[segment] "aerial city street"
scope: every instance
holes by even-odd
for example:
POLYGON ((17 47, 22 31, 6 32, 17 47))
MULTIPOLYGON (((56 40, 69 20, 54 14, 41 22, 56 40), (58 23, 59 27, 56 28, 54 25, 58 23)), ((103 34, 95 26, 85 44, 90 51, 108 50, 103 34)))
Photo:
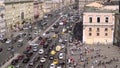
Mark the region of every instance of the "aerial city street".
POLYGON ((120 1, 118 0, 0 0, 0 68, 120 68, 120 27, 119 29, 120 23, 120 1))

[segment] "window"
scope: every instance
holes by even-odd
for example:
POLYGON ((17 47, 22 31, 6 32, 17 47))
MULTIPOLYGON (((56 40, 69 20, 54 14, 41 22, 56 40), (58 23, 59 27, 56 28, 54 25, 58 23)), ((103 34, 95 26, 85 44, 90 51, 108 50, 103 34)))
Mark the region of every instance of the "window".
POLYGON ((105 28, 105 31, 108 31, 108 28, 105 28))
POLYGON ((93 33, 89 33, 89 36, 93 35, 91 34, 93 33))
POLYGON ((89 17, 89 22, 92 23, 92 17, 89 17))
POLYGON ((92 31, 92 28, 89 28, 89 31, 92 31))
POLYGON ((109 18, 107 17, 105 17, 105 22, 108 23, 109 18))
POLYGON ((97 28, 97 32, 101 31, 99 30, 101 29, 97 28))
POLYGON ((97 23, 100 23, 100 17, 97 17, 97 23))
POLYGON ((108 33, 105 33, 105 36, 108 36, 108 33))
POLYGON ((97 33, 97 36, 99 36, 99 33, 97 33))

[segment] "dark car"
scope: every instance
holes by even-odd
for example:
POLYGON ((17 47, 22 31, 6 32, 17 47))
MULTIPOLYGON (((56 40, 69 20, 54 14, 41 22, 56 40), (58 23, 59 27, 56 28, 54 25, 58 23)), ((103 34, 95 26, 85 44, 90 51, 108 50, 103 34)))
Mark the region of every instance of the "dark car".
POLYGON ((33 39, 30 35, 27 39, 28 40, 32 40, 33 39))
POLYGON ((26 55, 26 57, 31 57, 33 54, 33 52, 28 52, 26 55))
POLYGON ((24 58, 22 62, 23 63, 28 63, 30 60, 30 58, 24 58))
POLYGON ((28 46, 27 45, 26 50, 31 50, 32 48, 32 46, 28 46))
POLYGON ((1 43, 5 43, 7 40, 7 38, 3 38, 1 41, 1 43))
POLYGON ((18 42, 18 45, 16 46, 21 47, 23 46, 23 43, 22 42, 18 42))
POLYGON ((47 48, 49 45, 50 44, 46 43, 43 45, 43 48, 47 48))
POLYGON ((40 60, 40 56, 39 56, 35 58, 34 61, 34 62, 38 62, 40 60))
POLYGON ((48 52, 45 52, 44 55, 45 58, 47 58, 49 54, 48 52))
POLYGON ((11 63, 11 65, 16 65, 17 64, 19 60, 17 59, 13 59, 11 63))
POLYGON ((0 48, 0 52, 4 51, 2 50, 4 49, 0 48))
POLYGON ((24 55, 21 55, 17 56, 18 61, 19 60, 22 60, 24 57, 24 55))
POLYGON ((41 36, 37 39, 39 40, 42 40, 43 38, 41 36))

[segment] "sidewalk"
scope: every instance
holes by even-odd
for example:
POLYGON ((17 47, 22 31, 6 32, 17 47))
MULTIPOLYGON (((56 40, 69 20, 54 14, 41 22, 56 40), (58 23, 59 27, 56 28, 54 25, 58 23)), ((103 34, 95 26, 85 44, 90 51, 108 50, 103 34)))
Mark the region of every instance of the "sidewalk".
POLYGON ((96 68, 105 68, 106 65, 106 68, 120 68, 120 49, 118 47, 111 45, 84 45, 82 46, 78 44, 78 45, 73 44, 73 46, 69 46, 68 49, 68 56, 74 59, 75 62, 77 62, 77 64, 75 68, 92 68, 90 67, 93 66, 96 68), (80 60, 80 53, 82 54, 81 57, 85 59, 87 59, 82 62, 80 60), (87 50, 86 53, 85 55, 85 50, 87 50), (72 49, 73 47, 74 51, 70 49, 72 49), (118 65, 117 66, 117 67, 114 66, 118 65), (84 66, 85 63, 85 67, 84 66))

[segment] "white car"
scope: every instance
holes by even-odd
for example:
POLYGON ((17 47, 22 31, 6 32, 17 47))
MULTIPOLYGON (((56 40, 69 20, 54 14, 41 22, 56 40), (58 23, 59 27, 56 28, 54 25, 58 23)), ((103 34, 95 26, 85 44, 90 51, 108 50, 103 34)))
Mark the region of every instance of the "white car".
POLYGON ((36 52, 38 51, 37 47, 33 47, 33 51, 36 52))
POLYGON ((50 66, 50 68, 55 68, 56 67, 55 64, 52 63, 50 66))
POLYGON ((39 49, 39 52, 37 53, 42 54, 44 53, 44 50, 43 49, 39 49))
POLYGON ((47 35, 45 34, 47 33, 43 33, 43 36, 47 35))
POLYGON ((61 39, 59 39, 59 43, 60 43, 64 40, 61 39))
POLYGON ((62 68, 62 66, 60 65, 58 66, 56 67, 58 68, 62 68))
POLYGON ((59 25, 63 25, 63 22, 60 22, 59 25))
POLYGON ((6 42, 6 43, 10 43, 11 41, 9 38, 6 42))
POLYGON ((64 58, 64 54, 63 53, 59 53, 59 59, 63 59, 64 58))
POLYGON ((24 40, 22 38, 18 40, 18 42, 22 42, 24 40))
POLYGON ((46 61, 46 58, 42 57, 40 60, 41 63, 42 61, 42 63, 46 61))
POLYGON ((39 45, 40 44, 34 43, 30 43, 31 46, 35 47, 39 45))

